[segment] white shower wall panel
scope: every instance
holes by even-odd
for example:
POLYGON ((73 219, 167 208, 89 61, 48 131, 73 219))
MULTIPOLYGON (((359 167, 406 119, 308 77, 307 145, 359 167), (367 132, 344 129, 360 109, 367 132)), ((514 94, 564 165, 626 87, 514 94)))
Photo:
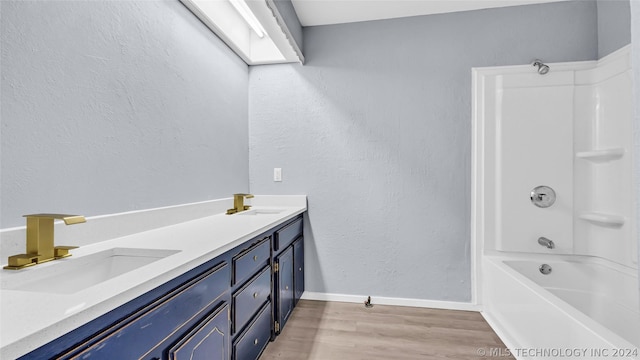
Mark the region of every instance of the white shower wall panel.
POLYGON ((620 154, 609 158, 585 158, 577 156, 575 160, 574 173, 575 184, 574 195, 574 204, 576 215, 574 219, 575 253, 602 257, 630 267, 637 267, 637 245, 633 223, 634 215, 632 171, 633 167, 631 105, 632 105, 631 78, 628 49, 623 49, 600 61, 596 68, 576 72, 575 133, 574 137, 576 154, 592 151, 613 150, 620 154), (599 214, 620 219, 620 224, 608 224, 584 220, 585 214, 599 214), (590 114, 582 111, 589 108, 590 114))
POLYGON ((632 130, 631 115, 632 93, 627 89, 631 89, 631 71, 627 70, 600 81, 595 88, 596 92, 594 100, 598 103, 595 121, 595 146, 599 148, 607 148, 625 146, 631 145, 632 137, 630 133, 632 130))
MULTIPOLYGON (((575 152, 589 151, 594 148, 594 134, 593 130, 596 116, 597 109, 596 86, 590 85, 576 85, 574 92, 575 103, 574 104, 574 148, 575 152)), ((594 179, 593 176, 593 164, 589 161, 575 158, 574 161, 574 209, 577 213, 581 209, 593 209, 593 197, 584 195, 592 192, 594 179)), ((589 245, 586 240, 588 227, 584 220, 578 220, 574 213, 574 238, 579 240, 574 241, 574 249, 575 253, 589 253, 587 249, 589 245)))
POLYGON ((538 245, 537 239, 543 236, 553 240, 555 244, 554 253, 573 253, 573 143, 573 73, 560 71, 543 76, 536 73, 505 75, 498 81, 497 96, 496 131, 497 145, 496 154, 497 170, 496 193, 497 197, 496 250, 547 253, 549 249, 538 245), (555 190, 557 197, 555 204, 547 209, 534 206, 530 200, 530 190, 541 185, 549 186, 555 190))

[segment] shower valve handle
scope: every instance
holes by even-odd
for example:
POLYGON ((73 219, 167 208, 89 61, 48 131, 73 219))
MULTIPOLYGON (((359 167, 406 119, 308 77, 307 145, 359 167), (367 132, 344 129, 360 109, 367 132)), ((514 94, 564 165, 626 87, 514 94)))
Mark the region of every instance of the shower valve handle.
POLYGON ((538 207, 542 208, 546 208, 552 206, 556 200, 556 196, 555 191, 551 188, 547 186, 539 186, 535 188, 530 192, 530 199, 533 204, 538 207))

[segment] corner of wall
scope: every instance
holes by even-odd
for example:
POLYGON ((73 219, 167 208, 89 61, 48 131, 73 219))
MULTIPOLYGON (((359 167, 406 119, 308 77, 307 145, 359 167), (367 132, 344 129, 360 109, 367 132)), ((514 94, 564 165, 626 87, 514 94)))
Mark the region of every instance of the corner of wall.
POLYGON ((597 14, 597 39, 598 57, 599 59, 623 47, 631 42, 631 22, 630 5, 636 0, 596 0, 597 14))

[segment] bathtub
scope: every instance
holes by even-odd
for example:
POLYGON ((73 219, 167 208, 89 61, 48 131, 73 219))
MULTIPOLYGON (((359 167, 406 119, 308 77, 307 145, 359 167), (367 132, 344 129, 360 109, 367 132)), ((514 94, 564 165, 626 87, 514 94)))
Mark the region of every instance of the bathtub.
POLYGON ((515 357, 519 359, 555 359, 566 358, 589 359, 640 359, 640 308, 637 271, 597 258, 578 256, 514 255, 484 255, 482 262, 482 286, 483 315, 502 339, 515 357), (552 270, 548 275, 541 274, 539 267, 543 264, 548 264, 552 270))

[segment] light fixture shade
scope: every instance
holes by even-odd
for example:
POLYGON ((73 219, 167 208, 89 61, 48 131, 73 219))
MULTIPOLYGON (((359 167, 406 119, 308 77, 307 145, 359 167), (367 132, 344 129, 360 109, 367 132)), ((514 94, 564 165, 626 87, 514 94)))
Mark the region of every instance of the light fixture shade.
POLYGON ((251 28, 255 32, 258 37, 263 38, 266 32, 258 20, 248 6, 244 0, 228 0, 231 4, 242 17, 245 21, 251 28))
POLYGON ((249 65, 254 65, 298 62, 304 64, 304 58, 299 48, 292 45, 292 37, 286 28, 285 23, 274 4, 273 0, 264 1, 236 0, 179 0, 216 35, 223 41, 244 61, 249 65))

